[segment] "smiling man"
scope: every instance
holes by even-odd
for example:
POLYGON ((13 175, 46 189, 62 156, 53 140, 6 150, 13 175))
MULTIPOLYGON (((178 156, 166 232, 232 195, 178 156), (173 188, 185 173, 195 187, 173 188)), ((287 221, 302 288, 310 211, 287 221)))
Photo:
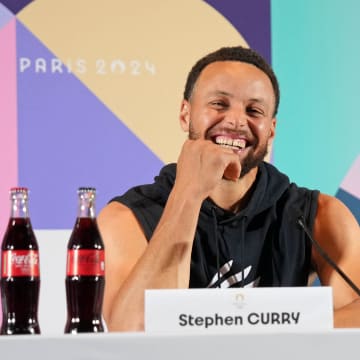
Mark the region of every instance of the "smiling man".
POLYGON ((299 217, 304 222, 314 237, 349 277, 360 286, 360 230, 357 221, 345 205, 335 198, 294 184, 273 166, 263 161, 275 136, 276 116, 279 103, 279 86, 273 71, 263 58, 253 51, 239 46, 222 48, 200 59, 191 70, 188 76, 180 112, 180 125, 189 135, 182 148, 177 164, 166 165, 152 184, 134 187, 124 194, 113 199, 99 214, 98 221, 106 250, 106 282, 103 313, 110 331, 135 331, 144 329, 144 290, 158 288, 180 288, 264 286, 306 286, 310 275, 315 271, 323 284, 333 286, 335 327, 360 326, 360 304, 359 297, 313 247, 303 228, 298 225, 299 217))

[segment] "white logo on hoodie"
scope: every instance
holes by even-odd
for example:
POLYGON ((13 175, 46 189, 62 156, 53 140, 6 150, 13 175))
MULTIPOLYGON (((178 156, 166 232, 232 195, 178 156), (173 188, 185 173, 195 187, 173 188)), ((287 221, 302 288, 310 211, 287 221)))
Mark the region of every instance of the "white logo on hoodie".
MULTIPOLYGON (((220 283, 216 287, 223 288, 228 288, 237 284, 246 279, 251 271, 252 267, 251 265, 247 267, 242 271, 230 276, 226 277, 230 272, 233 264, 233 260, 230 260, 220 267, 219 271, 215 274, 207 287, 209 288, 213 285, 220 280, 220 283)), ((259 284, 260 277, 251 282, 243 287, 255 287, 259 284)))

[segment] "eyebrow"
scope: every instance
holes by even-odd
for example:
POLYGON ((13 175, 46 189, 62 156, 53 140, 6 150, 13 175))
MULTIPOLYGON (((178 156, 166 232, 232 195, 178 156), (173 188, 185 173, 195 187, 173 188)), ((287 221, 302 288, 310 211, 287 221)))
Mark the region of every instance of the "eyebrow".
POLYGON ((254 102, 266 105, 266 100, 265 102, 264 98, 250 98, 249 100, 250 102, 254 102))
MULTIPOLYGON (((210 91, 207 96, 226 96, 230 98, 234 98, 235 96, 235 95, 226 91, 222 90, 212 90, 214 91, 210 91)), ((258 97, 260 98, 251 98, 247 100, 250 102, 257 103, 262 105, 265 106, 269 106, 263 97, 258 97)))
POLYGON ((234 97, 234 95, 225 91, 221 90, 216 90, 209 92, 208 96, 209 95, 211 96, 215 95, 219 95, 231 97, 234 97))
MULTIPOLYGON (((221 95, 222 96, 226 96, 231 98, 235 97, 235 95, 226 91, 220 90, 216 90, 209 92, 209 94, 207 95, 212 96, 217 95, 217 96, 221 95)), ((254 102, 266 105, 266 102, 264 98, 260 97, 258 98, 251 98, 247 100, 250 102, 254 102)))

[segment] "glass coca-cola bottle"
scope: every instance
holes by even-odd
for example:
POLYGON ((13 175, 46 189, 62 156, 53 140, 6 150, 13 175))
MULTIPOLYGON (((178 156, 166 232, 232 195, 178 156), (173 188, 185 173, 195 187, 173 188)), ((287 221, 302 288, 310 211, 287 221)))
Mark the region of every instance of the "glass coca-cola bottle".
POLYGON ((104 245, 98 229, 95 214, 95 203, 96 189, 87 187, 82 187, 78 189, 78 215, 67 248, 66 290, 67 310, 67 319, 65 327, 65 333, 98 332, 104 332, 104 327, 102 316, 102 308, 105 279, 105 270, 104 245))
POLYGON ((37 316, 40 286, 39 248, 30 220, 28 208, 28 189, 23 187, 15 187, 10 189, 11 207, 11 213, 8 225, 2 242, 1 253, 1 279, 2 319, 1 334, 5 335, 20 334, 40 334, 40 328, 37 316))

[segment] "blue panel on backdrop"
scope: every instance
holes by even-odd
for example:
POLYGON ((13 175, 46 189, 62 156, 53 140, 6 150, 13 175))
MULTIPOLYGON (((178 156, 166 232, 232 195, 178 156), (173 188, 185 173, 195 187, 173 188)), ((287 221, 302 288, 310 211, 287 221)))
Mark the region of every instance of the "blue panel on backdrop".
POLYGON ((161 161, 83 84, 71 73, 60 73, 28 71, 27 66, 33 67, 36 60, 48 66, 55 57, 43 44, 20 23, 17 23, 17 48, 19 63, 18 78, 18 92, 19 110, 18 117, 19 169, 19 184, 31 188, 31 215, 34 227, 42 229, 65 229, 72 228, 76 216, 77 206, 77 198, 76 191, 79 186, 93 186, 98 189, 97 208, 102 208, 110 198, 136 184, 152 181, 146 174, 156 174, 162 165, 161 161), (139 158, 144 166, 136 166, 139 158))
POLYGON ((259 52, 270 64, 271 60, 271 34, 270 11, 270 0, 255 0, 235 1, 213 0, 207 0, 205 1, 219 11, 222 15, 228 19, 244 38, 251 48, 259 52))
POLYGON ((346 204, 349 209, 351 210, 353 214, 356 218, 360 225, 360 199, 356 197, 344 190, 340 188, 336 193, 336 197, 346 204))
POLYGON ((0 0, 0 3, 4 4, 4 6, 5 6, 15 14, 16 14, 34 0, 0 0))

